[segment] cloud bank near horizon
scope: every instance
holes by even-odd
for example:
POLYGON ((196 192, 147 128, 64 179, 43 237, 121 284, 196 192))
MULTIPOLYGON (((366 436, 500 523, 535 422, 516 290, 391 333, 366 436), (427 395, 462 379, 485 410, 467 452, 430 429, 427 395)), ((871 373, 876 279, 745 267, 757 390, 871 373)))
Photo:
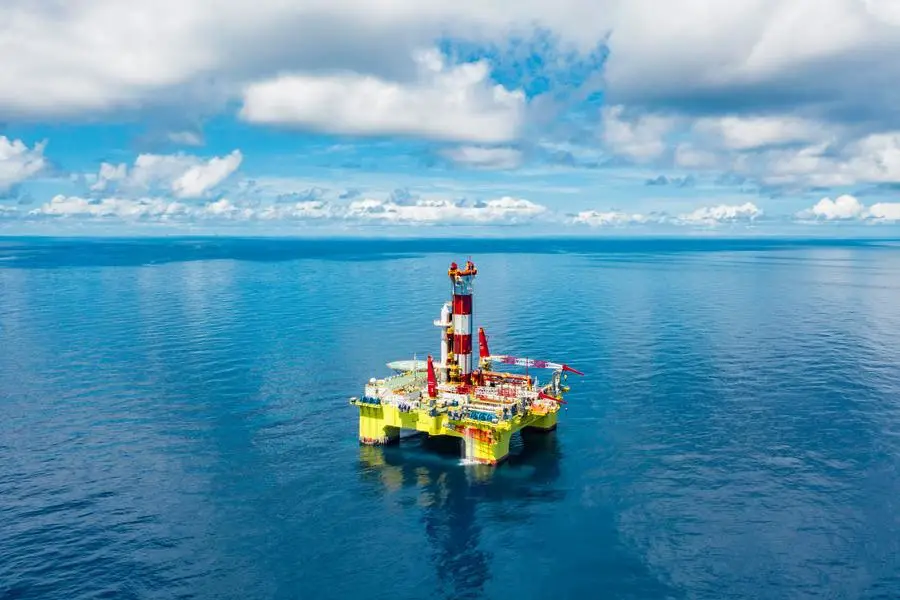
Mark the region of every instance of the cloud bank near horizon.
POLYGON ((753 203, 702 206, 685 213, 629 213, 614 209, 582 211, 576 214, 566 214, 522 198, 506 197, 484 200, 409 197, 404 199, 359 197, 342 200, 312 199, 266 203, 233 200, 226 198, 202 201, 179 200, 163 197, 86 197, 58 195, 38 207, 6 207, 0 218, 31 222, 76 221, 83 223, 157 224, 181 224, 192 223, 204 225, 252 223, 288 226, 332 226, 377 225, 385 227, 498 226, 529 227, 555 232, 644 230, 663 227, 684 232, 697 231, 749 231, 765 227, 835 222, 853 222, 861 224, 895 223, 900 221, 900 203, 877 203, 867 207, 850 195, 833 200, 825 197, 814 205, 791 216, 769 217, 753 203))

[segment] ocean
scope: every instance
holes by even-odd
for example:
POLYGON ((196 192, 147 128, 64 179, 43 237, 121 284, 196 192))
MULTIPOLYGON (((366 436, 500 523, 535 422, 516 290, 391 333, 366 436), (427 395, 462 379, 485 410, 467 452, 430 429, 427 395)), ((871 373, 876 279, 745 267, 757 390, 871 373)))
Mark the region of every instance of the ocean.
POLYGON ((529 598, 899 598, 900 582, 900 245, 883 241, 610 239, 511 240, 43 239, 0 238, 0 598, 308 598, 312 599, 529 598), (447 265, 471 256, 477 266, 475 320, 488 334, 492 351, 568 363, 586 374, 569 380, 571 391, 556 433, 514 440, 510 460, 495 469, 462 464, 458 449, 412 436, 387 449, 358 446, 356 410, 348 402, 370 377, 387 375, 386 362, 438 353, 439 331, 432 323, 448 296, 447 265))

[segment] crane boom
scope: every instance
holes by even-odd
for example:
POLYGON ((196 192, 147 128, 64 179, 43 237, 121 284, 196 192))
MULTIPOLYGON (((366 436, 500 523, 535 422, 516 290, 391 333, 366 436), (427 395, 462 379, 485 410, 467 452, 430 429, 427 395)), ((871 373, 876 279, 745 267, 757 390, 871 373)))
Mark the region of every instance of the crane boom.
POLYGON ((535 359, 521 358, 508 355, 495 355, 488 357, 488 361, 504 364, 533 368, 544 368, 572 372, 581 375, 585 374, 564 364, 535 359))

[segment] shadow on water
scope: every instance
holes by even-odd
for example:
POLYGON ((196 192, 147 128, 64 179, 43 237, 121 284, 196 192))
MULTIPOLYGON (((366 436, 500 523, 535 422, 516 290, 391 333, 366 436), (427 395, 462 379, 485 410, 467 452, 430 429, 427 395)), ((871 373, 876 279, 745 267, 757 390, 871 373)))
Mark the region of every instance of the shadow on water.
POLYGON ((360 446, 360 473, 363 480, 372 483, 380 493, 391 493, 414 488, 418 500, 417 505, 422 507, 424 530, 432 550, 432 557, 442 598, 475 598, 483 595, 485 586, 491 575, 491 553, 481 546, 482 527, 479 521, 479 504, 517 502, 529 505, 560 502, 564 499, 565 491, 551 488, 559 476, 560 451, 555 432, 547 434, 526 434, 513 440, 510 457, 499 467, 463 464, 460 458, 461 453, 460 440, 453 438, 429 438, 423 434, 404 438, 400 446, 377 447, 360 446))

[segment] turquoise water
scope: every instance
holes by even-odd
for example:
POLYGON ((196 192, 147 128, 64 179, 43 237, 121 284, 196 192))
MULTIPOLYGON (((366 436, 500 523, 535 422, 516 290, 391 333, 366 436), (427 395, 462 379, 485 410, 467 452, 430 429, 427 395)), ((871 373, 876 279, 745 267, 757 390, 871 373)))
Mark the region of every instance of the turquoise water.
POLYGON ((875 598, 900 598, 900 249, 891 243, 685 240, 374 241, 184 240, 104 241, 0 239, 0 598, 17 598, 875 598), (398 448, 360 448, 354 410, 346 401, 389 361, 438 352, 438 331, 432 324, 448 294, 446 264, 469 256, 479 265, 474 319, 488 331, 492 351, 567 362, 587 373, 573 384, 557 433, 515 441, 510 461, 494 471, 462 465, 457 448, 407 437, 398 448))

